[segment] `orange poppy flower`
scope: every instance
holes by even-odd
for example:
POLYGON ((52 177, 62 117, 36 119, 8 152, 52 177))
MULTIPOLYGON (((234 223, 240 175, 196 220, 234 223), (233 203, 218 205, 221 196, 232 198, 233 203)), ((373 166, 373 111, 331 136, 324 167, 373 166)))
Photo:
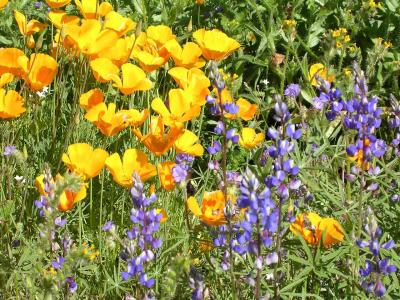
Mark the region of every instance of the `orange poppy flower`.
POLYGON ((225 58, 240 47, 240 44, 235 40, 229 37, 224 33, 216 29, 210 30, 200 29, 193 33, 194 38, 200 47, 202 51, 204 57, 208 60, 214 60, 219 61, 225 58))
POLYGON ((23 99, 16 91, 12 90, 8 91, 7 93, 5 89, 0 88, 0 118, 3 119, 8 119, 15 118, 19 116, 24 112, 26 111, 26 110, 23 105, 23 99))
POLYGON ((160 98, 156 98, 152 101, 151 105, 152 109, 160 115, 163 119, 166 125, 170 125, 176 122, 185 122, 191 120, 196 117, 199 116, 201 109, 199 105, 191 105, 192 98, 189 93, 185 93, 182 89, 171 89, 169 92, 169 101, 168 99, 169 106, 169 110, 164 103, 160 98))
POLYGON ((202 145, 196 143, 199 139, 194 133, 188 130, 185 130, 183 134, 175 141, 174 145, 177 152, 178 153, 183 153, 188 154, 194 156, 202 156, 204 152, 204 149, 202 145))
POLYGON ((137 60, 140 66, 143 70, 147 72, 151 72, 155 70, 166 63, 169 57, 165 57, 161 56, 159 52, 160 50, 157 45, 155 41, 147 37, 146 33, 141 32, 137 38, 131 54, 131 58, 137 60))
POLYGON ((201 50, 197 44, 191 42, 187 42, 182 48, 176 39, 172 39, 165 44, 161 50, 161 54, 165 51, 173 58, 174 62, 177 67, 183 67, 189 69, 194 67, 199 69, 205 65, 205 61, 200 58, 202 54, 201 50))
POLYGON ((175 39, 176 39, 176 37, 172 32, 171 28, 165 25, 158 25, 156 26, 149 26, 146 31, 147 37, 155 42, 158 48, 160 48, 165 45, 168 41, 175 39))
POLYGON ((101 83, 112 81, 112 79, 118 77, 119 72, 119 68, 115 65, 109 59, 105 58, 98 58, 91 61, 90 64, 93 74, 96 80, 101 83))
POLYGON ((8 0, 0 0, 0 11, 2 9, 8 4, 8 0))
POLYGON ((133 132, 145 146, 149 151, 153 152, 156 156, 160 156, 170 149, 178 138, 183 133, 184 129, 182 123, 176 123, 171 125, 168 133, 165 133, 164 122, 161 117, 156 117, 152 116, 149 128, 149 133, 144 136, 142 134, 138 129, 133 129, 133 132))
POLYGON ((87 19, 95 19, 97 18, 97 14, 96 14, 98 7, 97 2, 99 1, 95 0, 75 0, 75 4, 78 8, 83 16, 87 19))
POLYGON ((158 173, 159 173, 159 177, 162 187, 167 191, 173 190, 175 186, 175 182, 174 179, 172 175, 172 169, 175 165, 175 163, 173 162, 162 162, 157 165, 158 173))
POLYGON ((100 57, 109 59, 115 65, 119 67, 123 64, 127 62, 130 56, 135 41, 135 37, 136 36, 132 35, 124 38, 119 38, 115 44, 105 49, 97 54, 96 57, 92 57, 92 59, 98 58, 100 57))
POLYGON ((127 110, 115 111, 116 107, 115 103, 111 103, 108 106, 103 102, 93 107, 86 113, 85 118, 89 121, 93 123, 103 134, 107 136, 111 136, 119 132, 124 129, 130 125, 135 126, 139 126, 144 122, 147 117, 147 110, 140 112, 134 109, 127 110))
MULTIPOLYGON (((359 149, 354 156, 350 156, 349 158, 351 161, 355 161, 357 165, 357 167, 361 168, 364 167, 364 170, 367 171, 369 170, 370 166, 369 162, 365 162, 364 159, 363 149, 359 149)), ((370 141, 369 139, 365 139, 364 142, 366 147, 368 147, 370 145, 370 141)))
POLYGON ((209 93, 210 81, 204 73, 204 72, 199 69, 195 68, 188 69, 181 67, 174 67, 167 72, 172 77, 179 86, 181 88, 190 93, 190 97, 192 98, 191 104, 204 105, 206 102, 206 97, 209 93))
POLYGON ((67 15, 66 11, 58 10, 53 10, 55 11, 51 11, 48 13, 48 17, 51 22, 57 29, 61 29, 63 26, 72 25, 78 25, 80 21, 80 20, 77 16, 67 15))
POLYGON ((122 79, 121 79, 116 75, 112 74, 107 77, 114 81, 114 86, 118 88, 123 95, 129 95, 137 91, 144 91, 149 90, 152 86, 151 80, 147 79, 146 74, 142 69, 135 65, 128 63, 121 65, 122 79))
MULTIPOLYGON (((72 209, 75 203, 76 203, 86 198, 87 193, 86 192, 86 183, 81 183, 79 191, 76 192, 66 189, 61 193, 58 204, 58 208, 60 211, 64 211, 64 212, 72 209)), ((35 180, 35 185, 41 195, 45 196, 48 194, 45 192, 43 178, 44 180, 44 175, 39 175, 35 180)), ((64 179, 59 173, 56 177, 56 181, 63 181, 64 179)))
POLYGON ((290 226, 290 230, 296 235, 300 235, 308 244, 313 245, 318 245, 321 241, 322 237, 325 235, 322 245, 326 248, 334 244, 340 243, 344 237, 344 232, 340 224, 335 219, 329 218, 322 218, 317 214, 312 212, 308 212, 310 213, 299 214, 294 222, 290 226))
POLYGON ((265 137, 264 133, 258 133, 256 134, 255 130, 253 128, 245 127, 247 128, 243 128, 241 134, 239 138, 239 144, 243 147, 247 149, 252 149, 259 145, 264 139, 265 137))
POLYGON ((46 4, 50 7, 54 9, 55 9, 65 6, 69 4, 71 0, 45 0, 46 4))
POLYGON ((103 167, 104 167, 105 161, 109 155, 106 151, 100 148, 94 149, 89 144, 83 143, 77 143, 68 146, 67 153, 62 154, 62 160, 70 170, 83 177, 84 180, 95 177, 99 174, 103 167))
POLYGON ((75 24, 70 24, 64 28, 64 36, 68 37, 70 41, 72 41, 77 49, 82 53, 91 56, 95 55, 99 53, 110 46, 115 44, 119 37, 118 36, 117 32, 111 29, 102 29, 102 25, 100 21, 96 20, 83 20, 80 26, 75 24))
POLYGON ((39 53, 37 54, 32 54, 29 59, 25 56, 21 56, 18 58, 18 62, 21 67, 23 71, 23 77, 29 86, 32 91, 40 91, 45 87, 51 84, 55 77, 57 73, 57 63, 54 58, 46 54, 39 53))
POLYGON ((157 214, 162 214, 162 219, 161 217, 160 223, 164 223, 166 220, 167 222, 168 216, 167 212, 163 209, 157 208, 159 209, 155 209, 155 210, 157 214))
POLYGON ((115 112, 116 108, 116 104, 111 102, 108 106, 103 102, 91 108, 85 115, 85 119, 93 123, 103 134, 107 136, 111 136, 116 134, 127 127, 129 126, 125 119, 123 114, 118 113, 115 112))
POLYGON ((100 89, 96 88, 85 93, 80 96, 80 106, 86 110, 88 110, 97 105, 98 104, 102 103, 104 100, 104 95, 102 91, 100 89))
POLYGON ((204 192, 201 208, 198 204, 196 199, 192 196, 188 198, 187 203, 189 210, 203 222, 207 224, 207 225, 216 226, 222 225, 226 222, 224 213, 225 203, 225 198, 223 192, 219 190, 211 192, 204 192))
POLYGON ((15 48, 0 48, 0 73, 1 75, 5 73, 10 73, 16 76, 20 77, 23 75, 23 71, 20 66, 18 62, 18 58, 24 56, 25 56, 24 52, 19 49, 15 48))
POLYGON ((243 98, 239 98, 236 102, 236 104, 239 108, 239 110, 237 114, 239 117, 245 121, 248 121, 253 119, 258 109, 258 106, 255 104, 251 104, 250 102, 243 98))
POLYGON ((0 76, 0 88, 1 88, 7 84, 13 81, 14 77, 14 75, 10 73, 5 73, 0 76))
POLYGON ((28 36, 41 31, 47 27, 47 25, 40 22, 34 19, 33 19, 28 22, 27 21, 25 15, 16 10, 14 10, 14 16, 16 20, 20 33, 25 36, 28 36))
POLYGON ((328 72, 324 65, 320 63, 316 63, 316 64, 311 65, 309 71, 309 81, 310 79, 312 85, 315 86, 319 85, 318 84, 316 77, 317 76, 321 77, 322 79, 331 82, 334 80, 334 75, 332 74, 328 75, 328 72))
POLYGON ((142 181, 145 181, 156 175, 157 173, 156 167, 150 163, 148 161, 146 154, 139 150, 135 149, 127 149, 123 155, 122 162, 118 153, 113 154, 107 158, 105 163, 107 168, 112 175, 115 182, 124 187, 129 188, 133 185, 132 177, 135 171, 139 175, 142 181))
POLYGON ((136 23, 132 20, 129 18, 124 17, 118 13, 114 11, 110 11, 105 17, 104 28, 109 29, 115 30, 118 34, 120 36, 121 36, 132 30, 136 27, 136 23))

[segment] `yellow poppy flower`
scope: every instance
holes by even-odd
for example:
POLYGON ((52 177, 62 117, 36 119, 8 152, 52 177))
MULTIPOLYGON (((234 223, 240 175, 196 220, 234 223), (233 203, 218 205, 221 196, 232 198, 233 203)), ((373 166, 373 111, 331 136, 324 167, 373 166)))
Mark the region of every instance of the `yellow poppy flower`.
MULTIPOLYGON (((360 150, 358 150, 354 156, 350 156, 349 158, 351 161, 355 161, 358 167, 361 168, 364 166, 364 170, 367 171, 368 171, 370 166, 369 162, 365 162, 364 160, 364 156, 363 151, 361 148, 360 150)), ((369 139, 365 139, 364 142, 364 143, 367 148, 370 144, 370 140, 369 139)))
POLYGON ((124 38, 119 38, 115 44, 107 48, 100 52, 94 57, 92 57, 92 59, 99 58, 106 58, 110 60, 115 65, 119 67, 128 61, 135 41, 135 37, 136 36, 132 35, 124 38))
POLYGON ((149 26, 146 31, 147 37, 155 42, 158 48, 160 48, 164 45, 169 41, 175 39, 176 37, 172 32, 171 28, 165 25, 159 25, 155 26, 149 26))
POLYGON ((78 25, 80 20, 77 16, 67 15, 66 11, 59 10, 56 10, 48 12, 48 17, 51 22, 57 29, 61 29, 63 26, 72 25, 78 25))
POLYGON ((243 147, 247 149, 252 149, 259 145, 264 139, 265 137, 264 133, 258 133, 256 134, 255 130, 253 128, 245 127, 247 128, 243 128, 241 134, 239 138, 239 144, 243 147))
POLYGON ((22 35, 27 36, 31 35, 34 33, 39 32, 46 28, 48 26, 47 25, 40 22, 34 19, 33 19, 28 22, 27 21, 25 15, 16 10, 14 10, 14 16, 16 20, 19 30, 22 35))
POLYGON ((169 57, 164 57, 160 55, 160 50, 157 45, 155 41, 147 37, 146 33, 141 32, 137 38, 131 54, 131 58, 137 60, 140 66, 143 70, 147 72, 151 72, 155 70, 166 63, 169 57))
POLYGON ((136 23, 132 20, 128 18, 124 17, 118 13, 114 11, 110 11, 105 17, 104 26, 104 28, 109 29, 115 30, 118 34, 120 36, 121 36, 132 30, 136 27, 136 23))
POLYGON ((196 105, 191 105, 192 97, 181 89, 171 89, 169 92, 169 101, 168 99, 169 106, 169 110, 164 103, 160 98, 156 98, 152 101, 151 105, 152 109, 160 115, 163 119, 166 125, 170 125, 176 122, 185 122, 191 120, 199 115, 201 110, 200 106, 196 105))
POLYGON ((205 61, 200 58, 202 54, 200 47, 196 44, 192 42, 187 42, 182 48, 176 39, 172 39, 165 44, 161 50, 161 52, 165 51, 173 58, 174 62, 177 67, 183 67, 189 69, 193 67, 197 68, 201 68, 205 65, 205 61))
POLYGON ((174 67, 167 72, 173 78, 180 88, 184 89, 189 94, 192 99, 191 103, 196 104, 201 106, 206 103, 206 96, 209 95, 209 91, 210 81, 204 73, 204 72, 197 68, 188 69, 181 67, 174 67))
POLYGON ((98 15, 102 17, 106 16, 108 14, 113 11, 113 6, 108 2, 102 2, 99 6, 97 10, 98 15))
POLYGON ((106 151, 100 148, 93 149, 93 147, 88 144, 84 143, 77 143, 68 146, 67 153, 62 154, 62 160, 66 165, 70 171, 74 172, 78 175, 83 177, 84 180, 95 177, 99 174, 103 167, 104 167, 105 161, 109 155, 106 151))
POLYGON ((96 13, 98 8, 97 3, 99 1, 95 0, 75 0, 75 4, 78 8, 85 19, 96 19, 97 17, 96 13))
POLYGON ((133 185, 132 177, 135 171, 139 175, 142 181, 145 181, 156 175, 157 173, 156 167, 150 163, 148 161, 146 154, 139 150, 135 149, 127 149, 123 155, 122 162, 118 153, 113 154, 107 158, 105 163, 107 168, 113 176, 113 180, 120 185, 129 189, 133 185))
POLYGON ((153 152, 156 156, 160 156, 170 149, 178 138, 183 133, 184 129, 182 123, 171 124, 168 133, 165 133, 164 122, 161 117, 156 117, 152 116, 149 128, 149 133, 144 136, 142 134, 138 129, 133 129, 133 132, 139 139, 149 151, 153 152))
POLYGON ((323 247, 328 247, 334 244, 339 243, 343 240, 344 232, 340 224, 335 220, 331 218, 321 218, 318 214, 311 212, 307 213, 299 214, 296 219, 290 226, 290 230, 296 235, 300 235, 308 244, 313 245, 318 245, 325 233, 325 238, 322 242, 323 247))
POLYGON ((25 56, 24 52, 19 49, 15 48, 0 48, 0 74, 9 73, 10 73, 16 76, 20 77, 23 75, 23 71, 20 66, 18 62, 18 58, 21 57, 25 56))
POLYGON ((0 0, 0 11, 2 9, 8 4, 8 0, 0 0))
POLYGON ((204 152, 204 147, 200 144, 196 144, 196 143, 199 139, 194 133, 188 130, 185 130, 183 134, 175 141, 174 145, 177 152, 178 153, 183 153, 188 154, 194 156, 202 156, 204 152))
POLYGON ((13 81, 14 77, 14 75, 10 73, 5 73, 0 76, 0 88, 1 88, 7 84, 13 81))
POLYGON ((26 81, 32 91, 40 91, 45 87, 51 84, 55 77, 57 73, 57 63, 54 58, 46 54, 38 53, 36 54, 32 54, 29 59, 25 56, 21 56, 18 58, 18 62, 22 69, 24 74, 23 75, 24 80, 26 81))
POLYGON ((85 115, 86 119, 94 124, 103 134, 107 136, 111 136, 119 132, 124 129, 130 125, 136 127, 141 125, 147 118, 148 110, 146 109, 141 112, 134 109, 115 111, 116 107, 115 103, 111 103, 107 106, 104 102, 102 102, 88 110, 88 111, 85 115))
POLYGON ((174 179, 172 175, 172 169, 175 165, 175 163, 173 162, 162 162, 157 165, 158 173, 159 173, 159 177, 162 187, 167 191, 173 190, 175 186, 175 182, 174 179))
POLYGON ((23 105, 23 99, 16 91, 12 90, 8 91, 7 93, 5 89, 0 88, 0 119, 8 119, 15 118, 19 116, 24 112, 26 111, 26 110, 23 105))
POLYGON ((152 86, 151 80, 147 79, 146 74, 142 69, 135 65, 128 63, 121 65, 122 79, 121 79, 116 75, 112 74, 107 78, 111 78, 114 82, 114 86, 118 88, 123 95, 129 95, 137 91, 144 91, 149 90, 152 86))
POLYGON ((222 225, 226 222, 224 213, 225 203, 225 199, 224 195, 222 191, 218 190, 218 191, 209 192, 205 192, 202 202, 201 209, 198 204, 196 198, 192 196, 188 198, 187 203, 189 210, 203 222, 207 224, 207 225, 216 226, 222 225))
POLYGON ((195 0, 196 4, 200 5, 204 4, 204 0, 195 0))
POLYGON ((162 219, 161 217, 160 223, 164 223, 166 220, 167 222, 168 216, 167 212, 163 209, 155 209, 155 210, 157 214, 162 214, 162 219))
MULTIPOLYGON (((85 183, 81 183, 79 191, 73 192, 70 190, 66 189, 61 193, 58 204, 58 209, 65 212, 73 208, 74 204, 86 198, 86 192, 87 186, 85 183)), ((43 174, 36 177, 35 181, 35 185, 41 196, 47 196, 47 193, 45 191, 43 179, 45 178, 43 174)), ((56 181, 62 181, 65 179, 59 174, 56 175, 56 181)))
POLYGON ((65 6, 69 4, 71 0, 45 0, 46 4, 51 8, 56 9, 65 6))
POLYGON ((82 53, 91 56, 95 55, 99 53, 110 46, 115 44, 119 37, 118 36, 117 32, 111 29, 102 29, 102 25, 100 21, 96 20, 83 20, 81 24, 82 25, 70 24, 64 28, 64 36, 69 38, 74 44, 77 49, 82 53))
POLYGON ((240 44, 235 40, 229 37, 224 33, 216 29, 210 30, 200 29, 193 33, 193 36, 197 43, 200 47, 202 51, 203 56, 208 60, 214 60, 219 61, 225 58, 240 47, 240 44))
POLYGON ((236 105, 239 107, 238 116, 245 121, 248 121, 253 119, 258 109, 258 106, 255 104, 251 104, 250 102, 243 98, 239 98, 236 102, 236 105))
POLYGON ((81 95, 80 98, 79 103, 80 101, 80 106, 86 110, 88 110, 104 101, 104 96, 103 92, 99 89, 95 88, 81 95))
POLYGON ((107 105, 103 102, 95 106, 90 109, 85 115, 85 119, 93 123, 103 134, 107 136, 111 136, 116 134, 124 129, 129 126, 127 122, 126 122, 123 114, 117 113, 115 112, 116 108, 116 103, 111 103, 107 105))
POLYGON ((310 80, 312 85, 315 86, 319 85, 318 84, 316 77, 317 76, 321 77, 322 79, 331 82, 334 80, 334 76, 333 74, 328 76, 328 72, 324 65, 320 63, 318 63, 310 66, 309 73, 309 80, 310 80))
POLYGON ((119 70, 119 68, 115 65, 109 59, 105 58, 96 58, 90 62, 90 66, 92 70, 93 74, 95 78, 98 82, 103 83, 111 81, 115 78, 118 78, 119 70))

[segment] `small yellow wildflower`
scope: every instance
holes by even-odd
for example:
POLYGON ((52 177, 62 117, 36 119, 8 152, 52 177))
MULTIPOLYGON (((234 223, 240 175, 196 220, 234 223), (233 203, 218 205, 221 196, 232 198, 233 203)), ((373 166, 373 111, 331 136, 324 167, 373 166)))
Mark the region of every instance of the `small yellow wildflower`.
POLYGON ((297 23, 294 19, 287 19, 289 20, 284 20, 283 23, 284 26, 287 27, 294 27, 298 24, 297 23))
POLYGON ((350 42, 351 39, 349 35, 346 35, 344 38, 344 42, 347 42, 345 43, 350 42))
POLYGON ((386 49, 391 48, 393 46, 391 42, 389 41, 385 41, 383 44, 386 49))
POLYGON ((342 48, 343 44, 341 42, 337 41, 336 44, 337 49, 338 48, 342 48))
POLYGON ((347 77, 351 77, 351 70, 348 68, 344 68, 343 70, 343 74, 347 77))

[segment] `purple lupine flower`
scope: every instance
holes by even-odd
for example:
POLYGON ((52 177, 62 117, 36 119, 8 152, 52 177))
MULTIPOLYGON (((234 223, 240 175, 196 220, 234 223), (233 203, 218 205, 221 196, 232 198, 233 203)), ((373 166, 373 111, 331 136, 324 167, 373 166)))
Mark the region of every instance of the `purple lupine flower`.
POLYGON ((5 146, 4 149, 3 155, 8 157, 13 155, 13 153, 17 150, 16 146, 12 145, 8 145, 10 146, 5 146))
POLYGON ((386 293, 386 289, 381 280, 382 277, 388 275, 397 271, 397 266, 389 264, 389 260, 386 256, 382 258, 383 254, 380 250, 383 249, 389 250, 396 245, 392 239, 382 245, 379 240, 382 235, 382 231, 379 227, 371 210, 369 208, 368 212, 367 223, 365 226, 365 230, 369 236, 369 240, 357 240, 356 243, 361 249, 368 249, 371 254, 373 259, 367 259, 365 263, 365 268, 360 268, 359 273, 362 278, 361 286, 369 293, 374 293, 376 297, 381 297, 386 293))
POLYGON ((286 88, 284 92, 284 96, 288 97, 295 98, 300 94, 300 86, 297 84, 289 84, 286 88))
POLYGON ((76 292, 77 291, 77 287, 78 287, 76 282, 73 277, 68 277, 65 279, 65 283, 66 283, 68 287, 68 291, 72 294, 76 292))
POLYGON ((61 269, 62 265, 65 263, 65 259, 63 257, 59 256, 57 259, 57 260, 52 262, 52 266, 56 269, 59 269, 57 270, 61 269))
POLYGON ((155 235, 160 226, 160 222, 162 218, 162 214, 158 214, 155 209, 149 209, 148 206, 152 204, 157 198, 154 193, 147 197, 144 193, 144 186, 138 174, 134 172, 133 179, 134 184, 131 191, 133 207, 130 214, 130 219, 133 224, 132 229, 125 231, 129 241, 124 246, 123 254, 124 258, 127 262, 127 269, 121 273, 122 280, 127 280, 133 277, 138 278, 139 284, 147 288, 151 288, 155 282, 153 278, 149 278, 145 270, 145 265, 156 258, 153 250, 161 247, 162 243, 161 239, 156 237, 155 235), (137 248, 132 247, 132 242, 136 240, 137 248))
POLYGON ((222 147, 220 142, 218 141, 214 141, 212 146, 207 147, 207 151, 208 151, 210 155, 214 155, 221 151, 221 149, 222 147))
POLYGON ((104 226, 103 225, 102 230, 108 232, 106 231, 110 231, 114 229, 115 227, 115 226, 112 221, 107 221, 109 222, 106 222, 104 226))

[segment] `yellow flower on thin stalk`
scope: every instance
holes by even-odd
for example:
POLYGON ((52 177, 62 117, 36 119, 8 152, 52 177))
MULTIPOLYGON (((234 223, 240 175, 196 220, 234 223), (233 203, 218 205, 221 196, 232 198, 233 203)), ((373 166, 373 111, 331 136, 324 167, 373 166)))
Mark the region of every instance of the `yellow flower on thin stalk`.
POLYGON ((229 37, 221 31, 216 29, 210 30, 200 29, 193 33, 194 39, 200 47, 202 51, 203 56, 208 60, 214 60, 218 61, 222 60, 228 56, 240 47, 240 44, 235 40, 229 37))
POLYGON ((256 132, 253 128, 245 127, 244 129, 243 127, 241 134, 239 138, 239 145, 247 149, 252 149, 258 146, 265 138, 265 137, 264 133, 256 133, 256 132))
POLYGON ((330 82, 332 82, 334 79, 334 75, 332 74, 328 74, 328 71, 323 64, 319 63, 317 63, 312 65, 311 64, 309 71, 309 79, 311 83, 313 86, 317 86, 318 84, 318 82, 316 78, 317 76, 321 78, 330 82))
POLYGON ((179 153, 183 153, 188 154, 194 156, 202 156, 204 152, 204 149, 202 145, 197 143, 199 139, 194 133, 188 130, 185 130, 183 134, 175 141, 174 146, 178 154, 179 153))
POLYGON ((148 162, 146 154, 139 150, 135 149, 128 149, 124 152, 122 160, 117 152, 108 157, 105 162, 105 165, 112 175, 115 182, 124 187, 128 188, 132 187, 133 183, 132 175, 135 171, 139 175, 142 181, 145 181, 158 174, 155 166, 148 162))
POLYGON ((318 214, 311 212, 307 213, 299 214, 294 222, 290 226, 290 230, 296 235, 300 236, 309 244, 314 246, 319 245, 322 241, 322 245, 326 248, 339 243, 343 240, 344 236, 344 231, 342 227, 338 221, 332 218, 321 218, 318 214))
POLYGON ((68 168, 71 171, 80 176, 85 180, 95 177, 99 174, 104 166, 106 160, 109 155, 106 151, 100 148, 93 149, 91 145, 84 143, 77 143, 68 146, 67 153, 62 154, 62 160, 68 168))
POLYGON ((181 89, 171 89, 169 92, 168 104, 169 108, 167 108, 164 102, 159 98, 154 99, 151 104, 151 108, 161 116, 163 120, 166 125, 171 125, 176 122, 180 122, 181 123, 189 121, 199 116, 201 109, 199 105, 191 105, 192 98, 190 94, 181 89))
POLYGON ((17 92, 13 90, 7 91, 4 89, 0 88, 0 119, 10 119, 18 117, 23 113, 26 111, 23 98, 17 92))
POLYGON ((157 156, 160 156, 172 148, 175 142, 180 136, 184 132, 184 128, 182 123, 177 123, 171 124, 168 132, 166 132, 163 119, 162 117, 156 117, 152 116, 149 128, 149 133, 143 136, 141 132, 137 129, 133 129, 133 132, 146 148, 157 156))

